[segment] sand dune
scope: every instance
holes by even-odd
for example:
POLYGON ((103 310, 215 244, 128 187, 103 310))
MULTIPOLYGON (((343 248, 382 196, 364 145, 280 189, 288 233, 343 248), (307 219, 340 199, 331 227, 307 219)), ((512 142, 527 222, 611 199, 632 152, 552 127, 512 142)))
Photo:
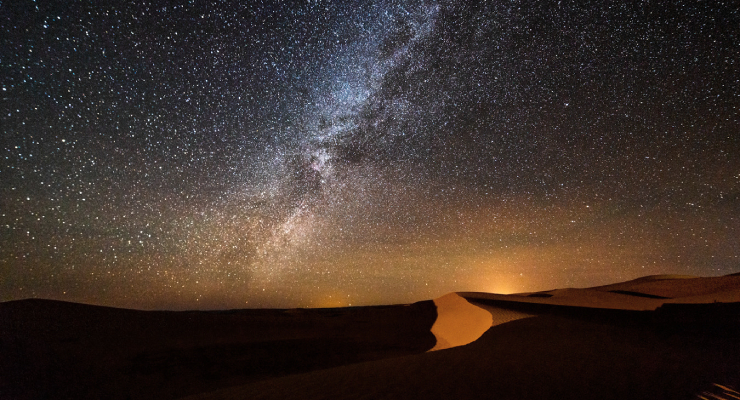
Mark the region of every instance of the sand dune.
POLYGON ((733 394, 740 385, 740 275, 735 275, 711 278, 662 275, 587 289, 557 289, 543 292, 506 295, 487 293, 451 293, 434 300, 407 305, 307 310, 237 310, 214 312, 145 312, 40 300, 0 303, 0 399, 174 399, 189 395, 188 399, 419 399, 543 399, 625 399, 695 399, 718 388, 733 394))
POLYGON ((432 350, 447 350, 391 360, 351 365, 202 394, 188 399, 369 398, 471 398, 535 399, 630 398, 695 398, 713 387, 739 383, 740 349, 735 344, 740 322, 737 307, 712 310, 696 327, 696 312, 704 313, 703 309, 694 309, 685 317, 680 308, 673 308, 654 319, 649 316, 664 304, 681 303, 688 305, 718 301, 738 302, 740 294, 739 277, 699 278, 686 276, 662 275, 597 288, 577 289, 559 289, 533 294, 503 295, 487 293, 451 293, 435 300, 438 316, 432 329, 438 342, 432 350), (516 311, 507 307, 518 304, 547 306, 530 313, 516 311), (566 313, 553 312, 560 308, 570 311, 566 313), (601 310, 596 313, 577 310, 601 310), (662 332, 670 332, 669 341, 662 332))
POLYGON ((560 306, 640 311, 654 310, 666 303, 706 303, 721 302, 725 303, 740 302, 740 276, 736 275, 704 278, 681 275, 657 275, 615 284, 583 289, 557 289, 543 292, 505 295, 489 293, 471 292, 459 292, 461 296, 469 300, 477 299, 510 302, 542 304, 560 306))
POLYGON ((530 314, 482 304, 472 304, 457 293, 451 293, 434 300, 438 316, 431 330, 437 339, 437 344, 430 351, 440 350, 465 345, 475 341, 491 327, 520 319, 535 316, 530 314))
POLYGON ((665 303, 692 304, 721 303, 733 303, 740 302, 740 290, 734 289, 727 290, 716 292, 670 299, 665 300, 665 303))
POLYGON ((544 315, 495 326, 468 345, 406 357, 356 364, 284 377, 192 396, 188 400, 293 399, 573 399, 694 399, 717 384, 736 387, 740 368, 740 351, 733 336, 685 334, 680 329, 670 328, 669 334, 633 324, 594 322, 548 315, 544 315))
POLYGON ((479 338, 492 324, 492 318, 491 313, 470 303, 455 293, 450 293, 446 295, 434 300, 437 310, 437 318, 431 329, 437 340, 436 345, 429 351, 434 351, 464 345, 470 343, 479 338))
POLYGON ((663 300, 647 298, 590 289, 560 289, 547 292, 552 297, 536 297, 516 295, 504 295, 487 293, 471 292, 464 292, 458 293, 463 297, 470 300, 490 300, 510 302, 557 305, 562 306, 596 308, 626 310, 653 310, 663 304, 663 300))
POLYGON ((483 309, 489 312, 492 316, 492 320, 491 327, 493 327, 510 322, 520 319, 536 316, 533 314, 515 311, 499 307, 496 307, 484 304, 476 303, 474 305, 483 309))
POLYGON ((678 298, 709 295, 714 293, 740 290, 740 276, 736 275, 716 277, 690 277, 659 279, 642 279, 621 283, 593 288, 595 290, 603 291, 624 290, 654 295, 671 298, 678 298))
POLYGON ((0 399, 172 399, 211 390, 348 364, 422 353, 434 346, 436 340, 430 330, 436 317, 436 309, 431 300, 408 305, 319 309, 194 311, 180 312, 128 310, 46 300, 22 300, 0 303, 0 399))

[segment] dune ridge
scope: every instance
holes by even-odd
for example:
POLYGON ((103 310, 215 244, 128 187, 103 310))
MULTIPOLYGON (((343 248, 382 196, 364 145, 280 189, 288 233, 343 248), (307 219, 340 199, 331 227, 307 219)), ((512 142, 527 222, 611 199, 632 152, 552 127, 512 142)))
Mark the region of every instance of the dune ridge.
POLYGON ((736 345, 740 330, 740 279, 736 275, 716 278, 662 276, 585 289, 559 289, 541 292, 537 296, 466 292, 451 293, 434 300, 438 315, 431 329, 438 341, 432 351, 410 356, 353 364, 284 377, 192 396, 187 400, 266 399, 298 398, 305 399, 370 399, 374 398, 397 399, 417 398, 434 399, 538 399, 547 398, 570 399, 598 398, 603 399, 733 398, 713 396, 714 391, 734 395, 740 382, 740 348, 736 345), (640 296, 643 290, 673 296, 669 299, 640 296))
POLYGON ((707 278, 662 275, 585 289, 568 288, 508 295, 489 293, 453 292, 433 300, 404 305, 325 309, 243 310, 204 312, 154 312, 116 309, 45 300, 28 300, 0 303, 0 359, 0 398, 33 399, 177 399, 320 399, 388 398, 463 399, 573 399, 594 398, 615 399, 695 398, 716 383, 725 387, 740 387, 740 346, 740 274, 707 278))
POLYGON ((733 274, 719 277, 696 277, 684 275, 655 275, 624 282, 582 289, 571 288, 557 289, 534 293, 511 294, 507 295, 481 292, 458 292, 462 297, 471 300, 491 300, 499 302, 523 303, 603 309, 641 311, 653 311, 665 304, 675 303, 680 304, 702 304, 718 302, 725 303, 740 302, 740 275, 733 274))
POLYGON ((479 338, 492 324, 492 317, 491 313, 470 303, 462 297, 455 293, 450 293, 439 298, 433 300, 437 308, 437 317, 431 329, 437 340, 436 345, 428 351, 435 351, 467 344, 472 342, 479 338))

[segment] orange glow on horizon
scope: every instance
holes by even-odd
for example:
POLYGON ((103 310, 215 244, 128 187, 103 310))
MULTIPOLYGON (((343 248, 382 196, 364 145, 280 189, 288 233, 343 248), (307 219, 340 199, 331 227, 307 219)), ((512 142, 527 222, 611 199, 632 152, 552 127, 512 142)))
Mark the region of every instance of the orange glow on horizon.
POLYGON ((332 308, 347 307, 352 305, 350 300, 350 296, 337 292, 327 293, 319 294, 314 298, 309 301, 309 308, 332 308))

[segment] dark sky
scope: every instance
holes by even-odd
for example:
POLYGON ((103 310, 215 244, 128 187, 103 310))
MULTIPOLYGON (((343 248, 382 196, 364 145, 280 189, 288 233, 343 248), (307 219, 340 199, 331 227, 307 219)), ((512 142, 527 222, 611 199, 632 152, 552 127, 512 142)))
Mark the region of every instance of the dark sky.
POLYGON ((208 2, 59 2, 22 0, 0 2, 0 52, 2 157, 0 167, 0 301, 37 297, 146 309, 337 306, 410 302, 462 290, 516 292, 597 285, 659 273, 713 276, 740 271, 740 10, 731 2, 542 1, 208 2))

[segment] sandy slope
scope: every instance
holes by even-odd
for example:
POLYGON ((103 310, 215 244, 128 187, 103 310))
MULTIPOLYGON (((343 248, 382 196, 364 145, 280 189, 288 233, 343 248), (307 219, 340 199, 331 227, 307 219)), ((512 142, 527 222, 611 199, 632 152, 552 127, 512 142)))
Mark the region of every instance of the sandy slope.
POLYGON ((350 365, 204 393, 188 399, 349 399, 404 399, 413 398, 436 399, 593 399, 694 399, 717 388, 740 384, 740 317, 738 307, 711 309, 708 317, 699 309, 699 326, 696 313, 683 314, 676 308, 654 320, 652 311, 667 303, 712 303, 716 301, 736 302, 740 300, 740 277, 700 278, 681 276, 659 276, 591 289, 561 289, 530 295, 501 295, 486 293, 452 293, 435 300, 439 317, 431 330, 438 339, 436 348, 446 350, 388 360, 350 365), (529 305, 535 316, 506 308, 517 304, 529 305), (644 295, 670 297, 674 298, 651 298, 644 295), (553 312, 560 309, 569 311, 565 313, 553 312))
POLYGON ((525 303, 546 304, 564 306, 598 308, 626 310, 653 310, 663 304, 663 300, 647 298, 590 289, 559 289, 547 292, 551 297, 532 297, 517 295, 504 295, 487 293, 469 292, 461 292, 460 295, 467 299, 488 299, 493 300, 525 303))
POLYGON ((452 293, 435 300, 407 305, 314 310, 236 310, 220 312, 144 312, 40 300, 0 303, 0 399, 80 399, 84 398, 169 399, 192 395, 189 399, 453 399, 593 399, 696 399, 698 394, 727 385, 740 387, 740 274, 714 278, 655 276, 595 288, 554 290, 531 294, 452 293))
POLYGON ((437 340, 436 346, 429 351, 440 350, 465 345, 475 341, 491 327, 534 315, 481 304, 472 304, 455 292, 446 295, 434 300, 437 310, 437 318, 431 330, 437 340))
POLYGON ((520 319, 536 316, 533 314, 515 311, 499 307, 496 307, 478 303, 476 303, 475 306, 479 307, 489 312, 492 316, 492 320, 491 327, 492 327, 510 322, 520 319))
POLYGON ((510 399, 696 399, 695 395, 712 387, 712 383, 736 386, 740 360, 740 350, 734 338, 698 337, 674 331, 668 334, 638 327, 599 323, 553 316, 540 316, 518 320, 493 327, 477 340, 467 345, 423 354, 316 371, 192 396, 187 400, 292 399, 510 399))
MULTIPOLYGON (((690 277, 661 279, 662 276, 658 276, 653 279, 642 278, 637 280, 616 284, 592 288, 596 290, 603 291, 621 290, 654 295, 675 299, 680 298, 710 295, 714 293, 733 291, 740 291, 740 276, 737 275, 731 276, 713 277, 690 277)), ((740 301, 740 296, 736 299, 731 301, 740 301)))
POLYGON ((455 293, 451 293, 434 300, 437 310, 437 318, 431 329, 437 340, 436 346, 429 351, 434 351, 464 345, 472 342, 480 337, 492 324, 492 317, 489 312, 470 303, 455 293))
POLYGON ((231 386, 347 364, 422 353, 434 346, 435 339, 430 330, 436 316, 436 309, 431 300, 408 305, 322 309, 199 311, 188 312, 138 311, 45 300, 23 300, 0 304, 0 399, 170 399, 231 386))
POLYGON ((666 303, 687 303, 740 302, 740 276, 734 275, 719 277, 702 278, 679 275, 659 275, 640 278, 632 281, 585 289, 559 289, 533 294, 532 293, 507 295, 473 292, 464 292, 458 293, 463 297, 471 300, 480 299, 577 307, 612 309, 619 310, 654 310, 666 303), (659 297, 665 298, 651 298, 644 295, 659 297))

